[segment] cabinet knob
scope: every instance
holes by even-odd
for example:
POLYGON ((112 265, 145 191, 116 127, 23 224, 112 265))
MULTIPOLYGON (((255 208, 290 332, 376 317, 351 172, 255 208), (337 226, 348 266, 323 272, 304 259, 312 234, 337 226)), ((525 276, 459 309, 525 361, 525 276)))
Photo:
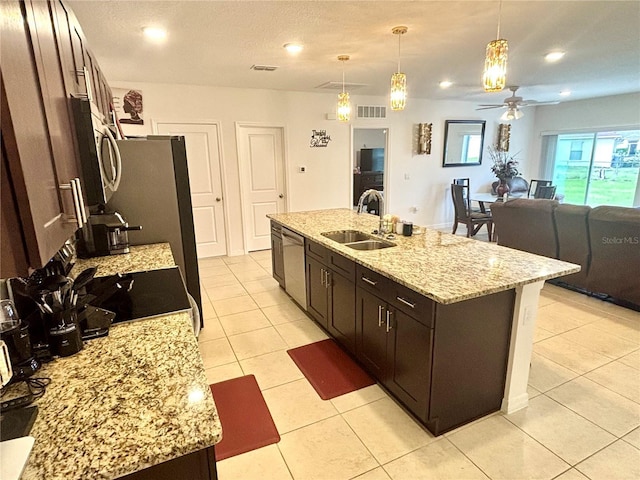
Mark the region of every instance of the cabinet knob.
POLYGON ((279 198, 281 199, 285 197, 284 196, 283 194, 279 194, 279 198))
POLYGON ((216 197, 215 200, 216 202, 220 202, 222 199, 220 197, 216 197))

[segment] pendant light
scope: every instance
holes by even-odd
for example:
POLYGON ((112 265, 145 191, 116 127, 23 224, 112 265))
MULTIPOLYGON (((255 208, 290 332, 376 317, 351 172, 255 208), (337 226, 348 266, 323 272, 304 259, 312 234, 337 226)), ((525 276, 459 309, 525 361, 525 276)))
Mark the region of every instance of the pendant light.
POLYGON ((347 55, 340 55, 337 59, 343 63, 342 72, 342 92, 338 95, 337 112, 337 119, 342 122, 349 122, 351 113, 351 107, 349 97, 349 93, 345 92, 345 83, 344 62, 348 61, 351 58, 347 55))
POLYGON ((506 75, 508 51, 508 44, 506 39, 500 39, 500 27, 502 4, 502 0, 500 2, 497 35, 497 39, 488 43, 487 45, 484 72, 483 76, 484 90, 487 92, 495 92, 503 90, 506 84, 506 75))
POLYGON ((406 26, 397 26, 392 29, 392 33, 398 36, 398 67, 397 72, 392 75, 391 80, 390 103, 392 110, 397 111, 404 110, 406 103, 406 98, 407 94, 406 87, 406 74, 401 73, 400 64, 400 48, 401 36, 409 30, 406 26))

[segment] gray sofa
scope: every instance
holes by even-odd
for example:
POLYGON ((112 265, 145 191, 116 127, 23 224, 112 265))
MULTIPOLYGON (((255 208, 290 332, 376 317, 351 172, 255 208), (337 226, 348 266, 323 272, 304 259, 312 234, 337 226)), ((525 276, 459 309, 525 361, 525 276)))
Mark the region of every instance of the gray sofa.
POLYGON ((592 207, 559 203, 554 200, 516 199, 511 201, 492 203, 492 213, 498 244, 581 265, 581 272, 558 278, 555 283, 571 287, 587 293, 610 297, 619 303, 640 311, 640 209, 610 206, 592 207))

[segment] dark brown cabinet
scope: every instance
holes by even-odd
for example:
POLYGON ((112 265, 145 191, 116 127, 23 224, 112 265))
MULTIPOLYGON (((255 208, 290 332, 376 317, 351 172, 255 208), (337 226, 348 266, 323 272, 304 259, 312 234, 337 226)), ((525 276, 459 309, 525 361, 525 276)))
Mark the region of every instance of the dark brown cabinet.
POLYGON ((386 387, 423 422, 427 420, 432 353, 433 332, 432 326, 433 302, 417 294, 402 292, 403 287, 359 265, 357 269, 356 314, 357 336, 356 351, 357 357, 382 384, 386 387), (397 307, 398 302, 402 304, 402 308, 397 307))
MULTIPOLYGON (((2 19, 2 105, 1 120, 2 144, 6 179, 13 195, 18 223, 8 227, 20 232, 13 241, 20 241, 21 245, 12 245, 12 249, 22 249, 28 266, 37 268, 45 264, 78 227, 73 218, 75 213, 70 190, 64 190, 61 185, 68 184, 71 179, 79 176, 69 119, 62 105, 49 93, 59 89, 60 69, 53 64, 50 57, 56 52, 46 3, 1 2, 2 19)), ((16 272, 7 268, 15 263, 5 258, 13 254, 3 243, 1 276, 26 275, 23 264, 16 272)), ((3 217, 6 208, 3 201, 3 217)))
POLYGON ((356 273, 356 356, 363 366, 433 433, 438 435, 477 418, 500 409, 504 391, 514 297, 514 290, 502 292, 449 305, 438 304, 414 291, 396 283, 382 275, 358 265, 356 273))
POLYGON ((285 288, 284 262, 283 253, 282 227, 275 222, 271 222, 271 243, 272 265, 272 274, 275 280, 277 280, 279 284, 282 288, 285 288))
POLYGON ((375 189, 383 192, 384 176, 384 172, 380 171, 364 171, 360 173, 354 173, 353 177, 354 187, 354 191, 353 204, 354 206, 358 204, 359 199, 363 192, 369 189, 375 189))
POLYGON ((81 30, 71 11, 59 0, 44 1, 29 0, 25 1, 3 1, 0 5, 2 16, 1 72, 2 76, 1 130, 2 136, 2 181, 8 190, 4 193, 2 206, 3 228, 11 229, 10 246, 3 241, 0 277, 27 276, 29 267, 36 268, 43 266, 78 228, 78 217, 82 218, 86 211, 86 201, 81 192, 81 172, 74 125, 69 99, 70 95, 86 94, 85 69, 90 57, 96 84, 89 88, 100 92, 100 108, 106 116, 108 112, 110 91, 95 61, 89 55, 81 30))
POLYGON ((315 243, 307 240, 305 244, 307 295, 307 312, 337 340, 351 352, 355 354, 355 263, 350 260, 315 243))

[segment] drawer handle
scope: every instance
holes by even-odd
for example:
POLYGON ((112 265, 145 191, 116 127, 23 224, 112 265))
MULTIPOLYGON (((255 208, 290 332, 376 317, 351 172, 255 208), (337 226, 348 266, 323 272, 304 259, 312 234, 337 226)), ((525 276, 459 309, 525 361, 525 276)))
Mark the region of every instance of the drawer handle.
POLYGON ((391 321, 390 316, 391 318, 392 312, 388 310, 387 309, 386 316, 386 332, 388 333, 390 332, 392 328, 391 321))
POLYGON ((378 282, 371 280, 368 278, 364 276, 361 277, 361 278, 364 282, 370 284, 368 285, 376 286, 378 282))
POLYGON ((416 304, 414 303, 412 303, 405 299, 399 296, 397 296, 396 299, 407 306, 408 306, 411 308, 415 308, 416 304))
POLYGON ((379 305, 378 308, 378 326, 381 327, 383 323, 382 315, 382 311, 385 310, 385 307, 381 305, 379 305))
POLYGON ((82 228, 84 224, 83 219, 83 205, 81 197, 79 192, 78 187, 79 180, 75 178, 70 180, 70 182, 66 184, 60 184, 59 187, 60 190, 67 190, 71 191, 72 195, 72 200, 75 212, 75 218, 72 220, 68 220, 72 223, 77 223, 78 228, 82 228))

